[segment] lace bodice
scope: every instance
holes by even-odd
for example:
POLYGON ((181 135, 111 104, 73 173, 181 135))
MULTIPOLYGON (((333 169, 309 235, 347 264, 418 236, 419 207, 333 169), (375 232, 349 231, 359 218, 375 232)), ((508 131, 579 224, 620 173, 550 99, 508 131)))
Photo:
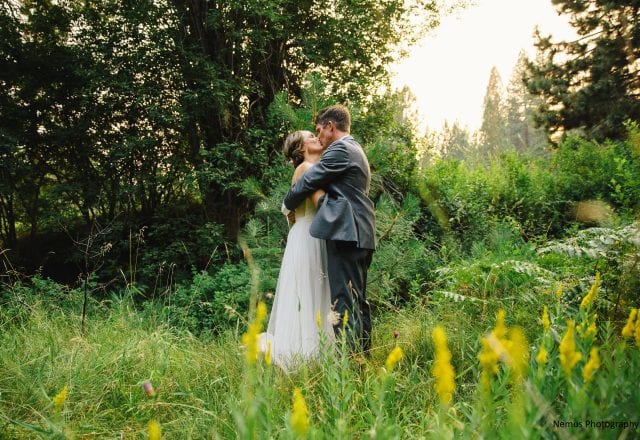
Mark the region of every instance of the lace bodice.
POLYGON ((297 207, 295 211, 296 219, 300 219, 304 217, 313 217, 316 211, 316 209, 310 197, 308 197, 297 207))

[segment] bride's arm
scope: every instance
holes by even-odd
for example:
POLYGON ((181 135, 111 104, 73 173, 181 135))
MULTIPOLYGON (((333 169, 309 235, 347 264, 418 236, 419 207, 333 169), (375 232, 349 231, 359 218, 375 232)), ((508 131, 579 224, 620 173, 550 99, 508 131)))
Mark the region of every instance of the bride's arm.
POLYGON ((317 209, 319 203, 319 199, 324 195, 327 193, 324 190, 320 189, 316 190, 311 196, 312 202, 317 209))

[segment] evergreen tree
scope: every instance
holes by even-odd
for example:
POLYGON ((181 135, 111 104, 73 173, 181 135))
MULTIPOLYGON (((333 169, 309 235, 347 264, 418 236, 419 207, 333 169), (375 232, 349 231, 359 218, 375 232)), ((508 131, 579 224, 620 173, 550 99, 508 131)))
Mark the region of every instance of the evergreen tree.
POLYGON ((519 152, 538 153, 542 151, 546 144, 546 135, 543 129, 535 126, 534 121, 533 114, 539 103, 539 98, 530 94, 526 86, 525 77, 528 61, 525 52, 521 49, 507 88, 506 110, 507 128, 509 144, 519 152))
POLYGON ((483 109, 482 122, 480 130, 480 136, 481 148, 484 153, 496 153, 506 148, 508 144, 507 134, 506 119, 504 111, 504 87, 497 68, 494 66, 491 70, 490 76, 483 104, 483 109))
POLYGON ((446 120, 442 130, 442 149, 445 158, 470 162, 471 161, 475 160, 475 149, 471 142, 469 130, 461 125, 456 119, 450 126, 446 120))
POLYGON ((478 147, 477 143, 473 138, 466 126, 461 126, 458 120, 451 123, 446 119, 439 130, 435 129, 428 129, 424 137, 424 141, 426 149, 423 153, 426 159, 431 159, 437 157, 468 162, 473 162, 477 161, 478 147))
POLYGON ((537 122, 547 128, 553 134, 561 134, 573 129, 581 129, 597 140, 612 139, 621 139, 625 137, 624 121, 628 119, 640 120, 640 9, 640 3, 636 0, 604 1, 594 0, 553 0, 559 12, 568 16, 579 37, 574 41, 552 42, 552 36, 543 36, 536 32, 539 60, 530 63, 527 84, 530 91, 544 99, 536 115, 537 122))

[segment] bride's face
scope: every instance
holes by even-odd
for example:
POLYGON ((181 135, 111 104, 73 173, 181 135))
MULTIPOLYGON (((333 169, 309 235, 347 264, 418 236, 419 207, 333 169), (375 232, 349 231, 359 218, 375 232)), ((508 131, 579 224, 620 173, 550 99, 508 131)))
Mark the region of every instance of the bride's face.
POLYGON ((303 144, 304 153, 306 157, 310 155, 315 156, 322 152, 323 148, 318 138, 313 134, 313 133, 309 132, 304 139, 303 144))

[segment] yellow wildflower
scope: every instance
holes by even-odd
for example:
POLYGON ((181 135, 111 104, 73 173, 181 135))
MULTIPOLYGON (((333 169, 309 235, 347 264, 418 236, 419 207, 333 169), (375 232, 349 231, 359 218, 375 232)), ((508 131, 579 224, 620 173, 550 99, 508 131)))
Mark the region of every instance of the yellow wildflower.
POLYGON ((593 315, 593 320, 587 327, 587 322, 584 322, 577 326, 577 330, 580 335, 585 339, 595 335, 597 332, 596 319, 597 315, 595 315, 594 317, 593 315))
POLYGON ((635 322, 636 316, 638 312, 638 309, 633 308, 630 313, 626 324, 622 330, 622 336, 625 337, 633 337, 635 331, 638 326, 635 322))
POLYGON ((455 390, 455 372, 451 364, 451 354, 447 346, 446 334, 443 327, 438 326, 433 329, 433 337, 435 348, 435 359, 432 371, 435 378, 435 388, 440 398, 441 402, 445 405, 449 404, 455 390))
POLYGON ((65 385, 61 391, 53 398, 53 402, 56 409, 58 409, 62 407, 67 399, 68 389, 67 385, 65 385))
POLYGON ((536 355, 536 360, 538 364, 538 365, 542 366, 546 364, 548 361, 548 353, 544 346, 541 345, 537 356, 536 355))
POLYGON ((265 364, 268 366, 271 366, 272 362, 272 360, 271 341, 268 341, 267 344, 267 348, 264 355, 265 364))
POLYGON ((149 440, 160 440, 161 438, 161 430, 160 425, 156 420, 152 420, 148 422, 148 428, 147 426, 149 440))
POLYGON ((560 301, 561 297, 562 297, 563 289, 563 284, 561 283, 560 282, 557 290, 556 293, 557 300, 560 301))
POLYGON ((499 356, 492 348, 487 337, 482 337, 481 342, 482 348, 478 358, 482 368, 481 383, 485 389, 489 387, 492 376, 498 373, 498 362, 499 356))
POLYGON ((318 309, 316 316, 316 323, 319 330, 323 329, 322 328, 322 319, 320 311, 318 309))
POLYGON ((349 315, 348 310, 345 310, 344 313, 343 317, 342 326, 343 330, 346 329, 348 323, 349 315))
POLYGON ((559 347, 560 355, 560 361, 563 369, 568 376, 577 362, 581 360, 582 357, 580 353, 576 352, 574 335, 575 323, 573 320, 567 320, 567 329, 565 335, 564 335, 559 347))
POLYGON ((267 314, 266 306, 264 302, 260 301, 258 304, 254 321, 250 324, 248 330, 242 337, 242 342, 246 349, 246 361, 251 364, 257 362, 259 349, 258 344, 259 335, 261 331, 263 323, 266 318, 267 314))
POLYGON ((546 304, 543 309, 542 317, 541 319, 544 331, 546 332, 549 330, 550 326, 550 322, 547 305, 546 307, 546 304))
POLYGON ((592 347, 590 353, 589 358, 584 368, 583 373, 583 377, 585 382, 589 382, 592 378, 594 373, 600 366, 600 362, 598 353, 598 349, 596 347, 592 347))
POLYGON ((294 390, 293 399, 293 407, 290 422, 293 429, 299 436, 305 436, 308 430, 309 424, 309 412, 304 398, 300 390, 297 386, 294 390))
POLYGON ((390 372, 394 369, 395 365, 402 359, 404 354, 403 353, 402 349, 400 347, 396 346, 389 354, 386 360, 385 365, 387 371, 390 372))
POLYGON ((496 319, 496 324, 493 330, 493 334, 501 341, 506 338, 507 330, 505 323, 505 313, 504 309, 499 309, 496 319))
POLYGON ((522 377, 528 364, 529 355, 528 350, 528 344, 525 335, 521 328, 517 327, 514 327, 509 330, 509 338, 508 343, 506 346, 506 359, 513 372, 518 379, 522 377))
POLYGON ((596 271, 596 275, 594 283, 591 287, 587 295, 583 299, 580 305, 580 308, 583 309, 592 304, 599 290, 601 282, 600 277, 600 273, 596 271))
POLYGON ((635 340, 638 347, 640 347, 640 318, 638 318, 638 322, 636 322, 635 331, 635 340))
POLYGON ((261 323, 265 321, 267 314, 267 309, 266 305, 263 301, 259 301, 258 305, 257 305, 255 321, 261 323))
POLYGON ((591 336, 595 336, 595 335, 597 332, 597 328, 595 320, 589 325, 589 326, 586 330, 584 335, 586 339, 587 338, 591 336))
POLYGON ((507 328, 505 324, 505 311, 501 308, 496 315, 496 324, 494 328, 487 337, 481 339, 482 348, 478 358, 483 369, 481 376, 481 381, 482 385, 488 388, 490 384, 490 378, 499 372, 498 361, 505 353, 505 345, 509 342, 506 340, 507 328))

